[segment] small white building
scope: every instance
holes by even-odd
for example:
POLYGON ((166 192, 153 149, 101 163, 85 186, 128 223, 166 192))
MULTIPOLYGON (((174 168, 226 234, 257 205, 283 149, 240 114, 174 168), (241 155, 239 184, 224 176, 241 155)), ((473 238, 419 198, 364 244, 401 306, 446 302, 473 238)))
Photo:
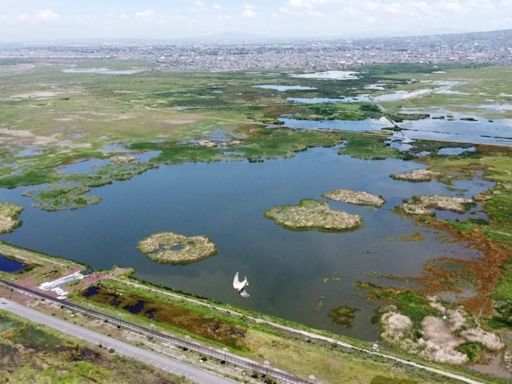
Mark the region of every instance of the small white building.
POLYGON ((63 285, 71 282, 83 279, 85 276, 78 271, 74 273, 60 278, 49 282, 44 282, 38 287, 42 290, 47 291, 53 290, 56 288, 58 288, 63 285))

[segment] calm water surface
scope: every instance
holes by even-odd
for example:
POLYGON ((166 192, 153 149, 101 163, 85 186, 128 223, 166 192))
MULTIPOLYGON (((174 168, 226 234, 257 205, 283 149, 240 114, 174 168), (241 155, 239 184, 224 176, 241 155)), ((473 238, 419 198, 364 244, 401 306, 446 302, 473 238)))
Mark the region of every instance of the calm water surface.
POLYGON ((26 265, 22 263, 17 260, 12 259, 2 255, 0 255, 0 271, 13 273, 18 272, 24 269, 26 265))
POLYGON ((380 129, 392 126, 389 120, 383 117, 379 119, 349 120, 305 120, 289 118, 284 118, 284 117, 277 120, 286 127, 295 129, 314 130, 321 129, 330 130, 353 131, 359 132, 366 131, 380 130, 380 129))
POLYGON ((31 201, 20 194, 26 189, 0 190, 0 200, 21 204, 25 209, 22 215, 23 226, 11 234, 0 236, 1 240, 86 263, 95 268, 108 268, 114 265, 135 267, 137 277, 175 288, 337 332, 368 339, 377 339, 378 329, 369 322, 377 303, 368 303, 364 293, 354 288, 358 280, 380 282, 372 273, 410 275, 419 274, 426 260, 439 256, 473 257, 479 255, 457 244, 438 241, 439 233, 417 227, 408 219, 396 215, 390 210, 404 199, 416 194, 442 193, 471 195, 489 187, 484 183, 466 183, 464 191, 449 191, 440 183, 410 183, 391 180, 389 174, 419 168, 418 164, 391 159, 383 161, 365 161, 337 155, 334 148, 308 150, 290 159, 271 160, 260 163, 238 162, 201 163, 167 166, 147 172, 127 182, 118 182, 92 191, 103 198, 102 204, 78 210, 47 213, 31 207, 31 201), (282 228, 263 216, 264 212, 275 205, 295 203, 304 198, 319 198, 322 193, 338 187, 360 189, 383 195, 386 200, 386 205, 378 210, 332 202, 331 207, 363 215, 364 227, 358 231, 344 233, 296 232, 282 228), (157 231, 174 231, 189 235, 206 234, 217 243, 219 251, 217 255, 195 264, 177 266, 157 264, 140 254, 136 247, 139 240, 157 231), (330 309, 340 305, 348 305, 360 308, 353 328, 348 329, 332 324, 327 315, 330 309), (251 298, 244 300, 232 291, 231 282, 236 270, 249 277, 251 298), (389 241, 389 238, 411 233, 419 229, 426 237, 426 241, 416 242, 389 241))

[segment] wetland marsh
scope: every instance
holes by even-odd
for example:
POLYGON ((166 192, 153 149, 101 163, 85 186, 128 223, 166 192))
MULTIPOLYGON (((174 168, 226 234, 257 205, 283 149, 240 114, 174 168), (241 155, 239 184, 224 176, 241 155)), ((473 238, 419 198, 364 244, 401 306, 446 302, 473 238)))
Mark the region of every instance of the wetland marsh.
MULTIPOLYGON (((424 317, 434 312, 422 294, 439 293, 448 301, 464 303, 472 313, 482 313, 495 324, 509 324, 511 296, 507 264, 510 254, 510 145, 512 112, 505 106, 510 104, 509 68, 443 68, 442 72, 427 66, 374 66, 351 72, 338 71, 310 74, 252 72, 220 73, 164 73, 137 63, 91 63, 76 66, 32 67, 10 79, 1 73, 6 95, 0 101, 0 201, 18 205, 15 232, 1 235, 0 240, 86 263, 94 269, 107 269, 115 265, 134 268, 136 278, 323 329, 372 341, 377 340, 382 330, 375 312, 384 303, 395 306, 417 326, 424 317), (162 231, 188 236, 203 235, 211 241, 207 257, 185 265, 159 264, 136 249, 139 241, 162 231), (292 204, 310 202, 329 214, 344 212, 358 219, 354 232, 321 232, 317 222, 301 226, 296 232, 265 217, 274 207, 299 207, 292 204), (251 278, 251 300, 244 300, 232 292, 231 281, 236 270, 251 278), (395 208, 404 203, 421 215, 404 215, 395 208), (495 296, 500 304, 493 318, 491 302, 495 296), (460 202, 451 213, 439 200, 445 203, 460 202)), ((183 249, 173 239, 170 244, 157 244, 157 250, 172 256, 183 249)), ((127 311, 141 311, 141 303, 136 297, 127 304, 127 311)))
POLYGON ((455 243, 440 240, 441 232, 424 228, 392 212, 392 208, 411 196, 424 193, 472 196, 488 188, 477 180, 468 184, 466 192, 452 192, 444 185, 435 181, 423 184, 394 181, 388 176, 397 172, 406 172, 417 168, 418 164, 395 159, 369 161, 338 155, 335 148, 307 150, 289 159, 276 159, 261 163, 239 162, 200 163, 165 166, 147 172, 126 183, 116 183, 94 190, 102 200, 101 204, 74 211, 45 212, 31 206, 30 199, 21 196, 22 188, 2 192, 2 199, 16 202, 25 208, 23 226, 13 233, 3 236, 2 240, 70 258, 100 269, 118 265, 136 268, 135 276, 152 282, 319 327, 367 339, 375 339, 380 331, 370 321, 377 304, 367 301, 366 295, 356 288, 356 281, 369 279, 376 283, 389 283, 386 275, 412 276, 420 274, 426 261, 444 255, 466 259, 479 256, 479 252, 455 243), (296 232, 282 228, 264 217, 264 212, 277 205, 294 203, 304 198, 321 199, 322 194, 339 187, 367 191, 384 196, 386 203, 378 210, 340 202, 328 202, 332 208, 363 216, 364 226, 357 231, 340 233, 296 232), (205 234, 217 244, 218 252, 216 256, 194 264, 179 266, 159 264, 148 259, 136 249, 138 240, 157 232, 171 230, 188 235, 205 234), (352 328, 346 329, 331 322, 328 311, 342 304, 359 308, 352 328), (252 297, 248 302, 232 294, 231 282, 233 273, 240 270, 251 277, 252 297), (401 236, 416 230, 426 236, 422 242, 392 242, 388 238, 401 236))

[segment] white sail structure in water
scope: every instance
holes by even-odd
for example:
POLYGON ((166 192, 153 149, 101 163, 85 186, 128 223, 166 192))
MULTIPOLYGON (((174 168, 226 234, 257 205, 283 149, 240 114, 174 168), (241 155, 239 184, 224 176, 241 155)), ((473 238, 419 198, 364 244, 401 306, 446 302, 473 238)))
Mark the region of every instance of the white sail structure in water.
POLYGON ((236 273, 233 280, 233 289, 239 293, 241 297, 246 298, 250 297, 250 296, 245 289, 248 285, 249 287, 249 283, 246 276, 245 275, 244 280, 241 281, 239 278, 239 272, 236 272, 236 273))

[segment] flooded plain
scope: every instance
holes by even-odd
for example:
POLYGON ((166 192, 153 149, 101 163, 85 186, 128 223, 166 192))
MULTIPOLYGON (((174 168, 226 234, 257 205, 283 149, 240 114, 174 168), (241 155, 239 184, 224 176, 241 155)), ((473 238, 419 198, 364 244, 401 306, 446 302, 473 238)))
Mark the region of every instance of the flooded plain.
POLYGON ((391 284, 406 284, 386 280, 385 275, 413 276, 420 274, 426 261, 441 256, 468 258, 479 256, 477 251, 466 249, 460 244, 442 240, 439 232, 417 226, 409 219, 398 215, 392 211, 403 199, 420 194, 438 194, 470 196, 490 187, 479 181, 465 183, 463 189, 451 190, 437 182, 419 184, 392 180, 390 174, 420 168, 419 164, 392 159, 377 161, 360 160, 336 154, 336 148, 308 150, 288 159, 268 160, 258 164, 244 161, 186 164, 160 167, 142 174, 127 182, 118 182, 93 190, 94 194, 102 198, 102 204, 72 211, 45 212, 31 206, 31 200, 21 195, 27 189, 0 190, 0 200, 19 204, 25 208, 22 217, 24 224, 13 233, 0 236, 0 240, 82 262, 99 269, 117 265, 135 268, 137 277, 174 288, 318 327, 370 340, 378 338, 378 327, 370 322, 378 303, 368 301, 364 292, 355 288, 358 281, 391 284), (290 231, 264 217, 264 212, 277 205, 294 204, 305 198, 323 200, 320 195, 336 188, 362 190, 383 196, 387 202, 379 209, 328 201, 330 207, 363 216, 364 224, 361 229, 344 233, 326 233, 315 231, 290 231), (206 235, 218 245, 218 254, 201 262, 181 266, 157 264, 137 251, 137 242, 155 232, 172 231, 187 235, 206 235), (328 315, 330 309, 344 305, 359 309, 353 327, 348 329, 333 323, 328 315), (249 276, 251 299, 243 299, 232 290, 231 283, 236 271, 249 276), (426 239, 421 241, 396 241, 390 240, 419 230, 426 239))
POLYGON ((303 120, 283 117, 277 120, 286 127, 296 129, 312 130, 319 129, 329 130, 350 131, 357 132, 378 130, 384 128, 394 126, 387 118, 383 117, 379 119, 349 120, 303 120))
POLYGON ((476 117, 467 119, 473 119, 475 120, 451 119, 441 119, 431 118, 413 121, 406 121, 398 125, 404 130, 395 136, 404 136, 410 139, 419 139, 445 141, 478 144, 512 145, 512 119, 507 119, 487 120, 476 117))

